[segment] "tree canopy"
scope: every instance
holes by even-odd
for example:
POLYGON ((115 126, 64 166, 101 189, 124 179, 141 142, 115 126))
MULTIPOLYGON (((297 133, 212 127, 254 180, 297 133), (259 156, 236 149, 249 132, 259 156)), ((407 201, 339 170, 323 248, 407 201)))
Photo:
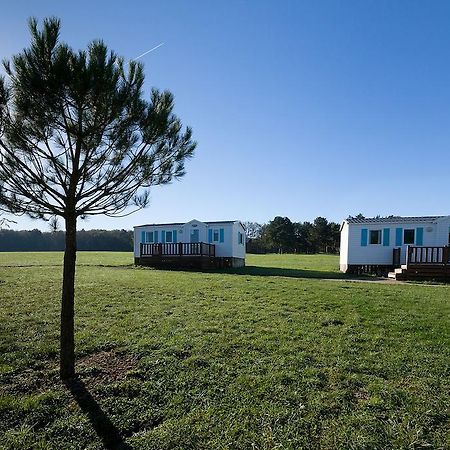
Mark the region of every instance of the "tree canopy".
POLYGON ((173 97, 171 93, 152 90, 149 102, 143 99, 144 72, 141 64, 131 61, 127 64, 101 41, 93 41, 85 51, 74 51, 67 44, 59 42, 60 24, 59 19, 46 19, 41 30, 34 18, 29 23, 32 39, 31 46, 4 63, 8 79, 0 78, 0 202, 10 211, 27 214, 35 218, 45 218, 52 215, 65 217, 69 214, 80 216, 101 214, 114 215, 123 213, 130 205, 139 208, 146 206, 149 200, 148 187, 163 184, 184 175, 184 160, 192 155, 195 145, 191 138, 191 128, 182 131, 181 121, 173 114, 173 97))
MULTIPOLYGON (((247 237, 247 252, 252 253, 277 252, 288 252, 311 253, 323 252, 334 253, 338 251, 340 239, 340 225, 333 222, 329 222, 325 217, 317 217, 313 223, 307 221, 303 222, 293 222, 287 217, 282 217, 278 216, 266 224, 256 226, 254 225, 245 227, 253 233, 247 237), (257 232, 253 232, 256 228, 257 232)), ((243 222, 246 224, 255 224, 252 222, 243 222)))

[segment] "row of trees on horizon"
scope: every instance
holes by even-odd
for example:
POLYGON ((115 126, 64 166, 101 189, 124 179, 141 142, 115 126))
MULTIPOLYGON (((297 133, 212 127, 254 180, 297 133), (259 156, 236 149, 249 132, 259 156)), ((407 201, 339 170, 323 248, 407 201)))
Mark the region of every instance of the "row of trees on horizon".
MULTIPOLYGON (((279 252, 314 253, 320 252, 335 253, 339 248, 339 225, 322 217, 318 217, 312 222, 293 222, 288 218, 279 216, 265 224, 248 221, 243 223, 246 230, 247 240, 247 253, 256 253, 279 252)), ((0 251, 63 251, 65 244, 65 232, 56 230, 44 232, 37 229, 31 230, 22 230, 0 229, 0 251)), ((133 232, 129 230, 95 230, 81 230, 77 232, 77 248, 81 251, 133 251, 133 232)))
MULTIPOLYGON (((59 231, 43 232, 37 229, 31 230, 20 230, 0 229, 0 251, 64 251, 65 247, 65 232, 59 231)), ((133 232, 129 230, 81 230, 77 232, 77 249, 81 251, 133 251, 133 232)))
POLYGON ((271 252, 284 253, 288 252, 301 253, 338 253, 340 244, 340 225, 334 222, 329 222, 325 217, 318 217, 312 222, 293 222, 287 217, 278 216, 264 225, 256 222, 244 222, 243 225, 246 230, 247 242, 247 253, 264 253, 271 252))

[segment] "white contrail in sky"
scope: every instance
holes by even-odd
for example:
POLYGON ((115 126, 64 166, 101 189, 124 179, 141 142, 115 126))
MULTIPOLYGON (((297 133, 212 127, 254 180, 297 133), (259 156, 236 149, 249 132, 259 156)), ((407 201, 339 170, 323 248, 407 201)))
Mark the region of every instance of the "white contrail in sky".
POLYGON ((134 61, 142 57, 164 45, 164 43, 160 43, 160 44, 147 51, 133 59, 131 60, 134 61))

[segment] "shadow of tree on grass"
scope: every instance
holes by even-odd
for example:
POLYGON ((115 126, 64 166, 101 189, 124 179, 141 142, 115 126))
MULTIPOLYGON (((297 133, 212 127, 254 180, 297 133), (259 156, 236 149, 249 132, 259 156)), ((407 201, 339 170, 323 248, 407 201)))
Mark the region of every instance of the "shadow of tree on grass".
POLYGON ((309 269, 298 269, 274 267, 254 266, 246 266, 241 268, 227 269, 222 270, 219 272, 251 276, 276 276, 296 278, 302 278, 343 279, 355 278, 340 272, 309 269))
POLYGON ((377 276, 369 274, 364 274, 358 275, 345 273, 331 270, 299 269, 262 266, 247 266, 240 268, 225 268, 221 269, 213 268, 187 267, 181 267, 173 265, 161 265, 157 266, 140 266, 140 269, 165 270, 184 272, 215 273, 218 274, 228 274, 250 276, 277 277, 285 277, 303 279, 311 279, 359 281, 379 281, 383 279, 377 276))
POLYGON ((83 382, 78 378, 74 378, 65 382, 66 387, 67 387, 83 412, 87 415, 95 431, 102 441, 104 446, 107 450, 130 450, 133 448, 124 442, 118 430, 111 421, 88 390, 83 382))

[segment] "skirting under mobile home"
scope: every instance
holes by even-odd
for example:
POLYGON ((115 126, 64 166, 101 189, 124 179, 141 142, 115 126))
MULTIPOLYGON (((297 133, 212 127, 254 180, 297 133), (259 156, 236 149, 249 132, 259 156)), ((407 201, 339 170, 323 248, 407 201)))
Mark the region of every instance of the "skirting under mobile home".
POLYGON ((149 224, 134 227, 134 252, 135 264, 157 267, 171 266, 202 269, 209 268, 245 267, 245 231, 240 221, 225 221, 203 222, 194 219, 189 222, 183 223, 149 224))

